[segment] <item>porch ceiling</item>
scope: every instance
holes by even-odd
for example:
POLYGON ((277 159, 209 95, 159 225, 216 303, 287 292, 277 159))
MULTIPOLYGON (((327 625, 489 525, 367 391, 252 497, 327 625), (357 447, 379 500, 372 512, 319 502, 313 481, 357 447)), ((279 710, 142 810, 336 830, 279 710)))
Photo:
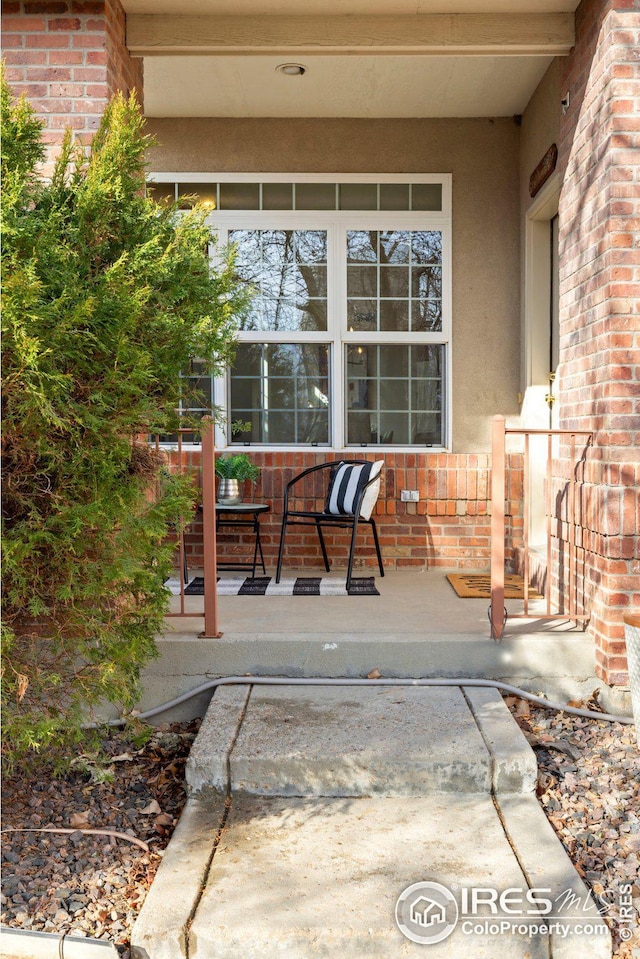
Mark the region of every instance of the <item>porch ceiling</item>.
POLYGON ((573 41, 573 12, 578 0, 351 0, 346 16, 344 0, 306 0, 301 17, 299 0, 189 0, 124 0, 127 16, 127 43, 132 53, 145 58, 145 112, 152 117, 461 117, 508 116, 522 112, 554 55, 567 53, 573 41), (275 72, 278 64, 288 61, 301 62, 307 67, 304 77, 291 77, 275 72))
POLYGON ((510 116, 523 112, 530 97, 551 61, 550 57, 315 57, 304 60, 308 69, 304 77, 288 77, 275 72, 283 57, 150 57, 145 60, 145 113, 151 117, 407 117, 453 117, 510 116))

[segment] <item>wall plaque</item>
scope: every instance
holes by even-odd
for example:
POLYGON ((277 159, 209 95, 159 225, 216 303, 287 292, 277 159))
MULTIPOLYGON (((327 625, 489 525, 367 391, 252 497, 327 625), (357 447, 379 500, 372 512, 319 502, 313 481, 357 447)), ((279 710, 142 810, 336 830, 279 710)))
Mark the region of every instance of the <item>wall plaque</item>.
POLYGON ((529 192, 532 199, 537 194, 544 184, 555 170, 558 156, 558 149, 555 142, 547 151, 530 176, 529 185, 529 192))

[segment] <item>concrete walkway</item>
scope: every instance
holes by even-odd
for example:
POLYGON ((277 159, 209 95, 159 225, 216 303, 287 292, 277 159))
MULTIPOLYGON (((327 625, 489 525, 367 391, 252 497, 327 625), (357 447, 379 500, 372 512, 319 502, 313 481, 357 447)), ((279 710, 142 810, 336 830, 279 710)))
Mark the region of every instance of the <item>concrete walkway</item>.
POLYGON ((463 687, 395 688, 380 684, 372 688, 236 686, 217 689, 186 766, 190 797, 132 935, 133 959, 367 959, 421 956, 430 959, 609 959, 612 945, 607 928, 535 799, 536 763, 531 750, 496 690, 463 687))

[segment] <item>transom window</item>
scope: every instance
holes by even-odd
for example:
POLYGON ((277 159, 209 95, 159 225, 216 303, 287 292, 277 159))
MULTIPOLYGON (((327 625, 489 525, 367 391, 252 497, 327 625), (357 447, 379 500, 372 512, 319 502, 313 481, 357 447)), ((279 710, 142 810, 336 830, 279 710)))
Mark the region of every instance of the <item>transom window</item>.
MULTIPOLYGON (((221 242, 235 245, 237 277, 252 291, 251 306, 240 331, 235 360, 226 379, 213 384, 214 403, 226 409, 228 424, 236 424, 217 443, 289 447, 449 447, 451 295, 450 176, 394 177, 385 182, 368 177, 306 177, 303 182, 287 182, 283 176, 257 182, 234 175, 208 183, 203 175, 192 175, 192 183, 175 179, 153 185, 157 196, 165 192, 170 199, 196 195, 211 207, 210 221, 221 242)), ((202 382, 202 395, 210 395, 202 382)))

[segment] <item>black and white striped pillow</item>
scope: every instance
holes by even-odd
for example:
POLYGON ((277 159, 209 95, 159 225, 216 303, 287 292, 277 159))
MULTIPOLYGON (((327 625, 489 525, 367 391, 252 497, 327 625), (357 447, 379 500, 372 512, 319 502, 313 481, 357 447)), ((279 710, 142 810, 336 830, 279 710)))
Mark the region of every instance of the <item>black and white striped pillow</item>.
MULTIPOLYGON (((340 463, 332 472, 324 512, 331 515, 353 515, 359 494, 372 476, 379 475, 384 461, 379 461, 374 463, 364 463, 360 465, 340 463)), ((379 482, 371 484, 366 493, 361 506, 360 515, 363 519, 369 519, 379 493, 379 482)))

